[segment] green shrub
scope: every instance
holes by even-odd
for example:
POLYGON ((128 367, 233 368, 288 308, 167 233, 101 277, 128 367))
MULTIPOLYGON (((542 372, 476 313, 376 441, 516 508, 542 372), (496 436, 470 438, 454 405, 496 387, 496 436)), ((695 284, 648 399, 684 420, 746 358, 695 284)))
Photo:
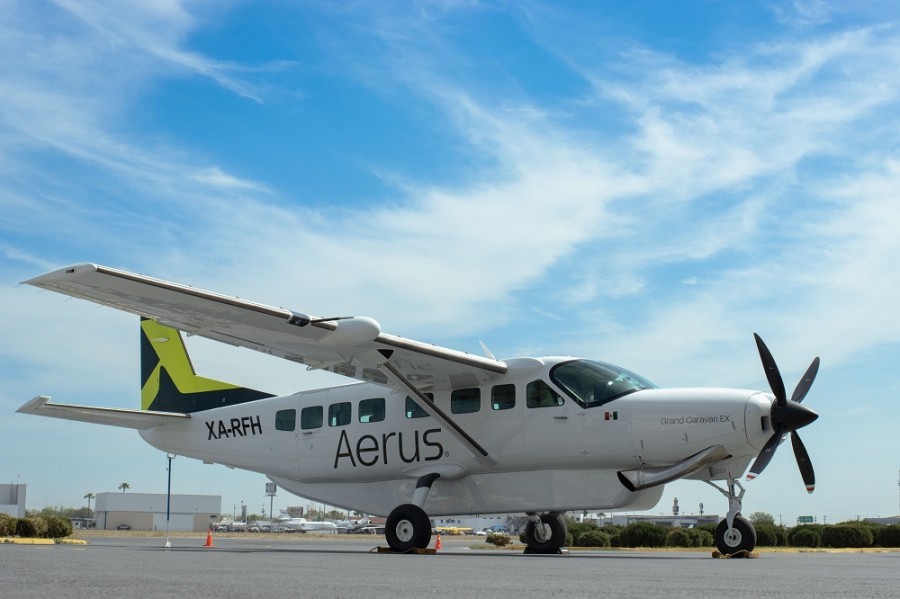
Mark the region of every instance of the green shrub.
POLYGON ((523 529, 519 534, 519 539, 521 543, 525 543, 527 542, 525 529, 523 529))
POLYGON ((669 530, 665 539, 665 545, 671 547, 691 547, 695 546, 695 538, 689 531, 689 529, 679 528, 674 528, 669 530))
POLYGON ((879 529, 876 534, 876 544, 881 547, 888 547, 895 548, 900 547, 900 524, 895 524, 893 525, 885 526, 879 529))
POLYGON ((791 528, 787 533, 787 540, 790 545, 796 547, 818 547, 821 543, 821 536, 824 525, 814 524, 804 524, 791 528), (803 532, 803 542, 799 544, 795 538, 796 535, 801 533, 802 531, 812 531, 816 538, 815 544, 807 544, 810 542, 809 537, 805 532, 803 532))
POLYGON ((687 529, 694 539, 694 547, 710 547, 714 546, 714 535, 710 532, 702 528, 696 527, 695 528, 687 529))
POLYGON ((620 543, 622 547, 661 547, 665 545, 667 533, 667 529, 661 526, 648 522, 638 522, 627 525, 620 533, 620 543))
POLYGON ((27 538, 43 538, 47 536, 48 527, 44 518, 40 516, 32 516, 24 518, 18 520, 17 527, 17 533, 20 537, 27 538))
POLYGON ((716 532, 717 524, 713 523, 709 523, 707 524, 700 524, 695 527, 698 530, 704 531, 709 533, 710 535, 714 537, 716 532))
POLYGON ((45 516, 43 517, 47 524, 47 537, 57 539, 66 537, 71 535, 73 531, 71 520, 58 516, 45 516))
POLYGON ((585 547, 610 547, 610 537, 605 532, 595 528, 596 529, 583 531, 580 536, 577 537, 576 546, 585 547))
POLYGON ((509 535, 505 533, 489 533, 486 538, 486 542, 494 545, 500 547, 506 546, 510 543, 511 539, 509 535))
POLYGON ((813 529, 805 528, 798 531, 790 536, 792 546, 797 547, 802 547, 817 548, 821 543, 821 538, 819 532, 813 529))
POLYGON ((786 529, 782 526, 777 526, 779 527, 775 527, 775 531, 777 542, 776 546, 788 546, 787 533, 786 529))
POLYGON ((620 537, 621 531, 624 527, 617 525, 607 525, 599 529, 609 536, 610 540, 610 547, 620 547, 620 537))
POLYGON ((778 546, 778 538, 775 526, 767 524, 761 524, 755 526, 757 537, 757 545, 760 546, 769 547, 778 546))
POLYGON ((16 534, 17 526, 17 519, 5 514, 0 514, 0 536, 13 536, 16 534))
POLYGON ((822 546, 837 548, 858 548, 871 546, 873 542, 873 535, 871 529, 865 526, 851 525, 835 525, 826 527, 822 532, 821 541, 822 546))
POLYGON ((597 525, 592 522, 578 522, 570 518, 566 518, 567 525, 567 529, 573 536, 576 540, 584 533, 590 531, 597 530, 597 525))

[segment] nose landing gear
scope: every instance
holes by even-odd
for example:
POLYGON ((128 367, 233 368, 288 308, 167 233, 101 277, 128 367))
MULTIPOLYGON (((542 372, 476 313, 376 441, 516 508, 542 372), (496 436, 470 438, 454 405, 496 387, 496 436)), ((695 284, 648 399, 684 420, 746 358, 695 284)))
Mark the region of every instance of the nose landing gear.
POLYGON ((742 500, 745 490, 736 479, 729 477, 726 490, 709 481, 704 481, 727 497, 729 502, 729 509, 725 519, 719 522, 714 537, 716 548, 723 555, 732 555, 743 551, 750 552, 756 547, 757 539, 756 531, 751 522, 741 515, 742 500), (735 486, 740 489, 739 493, 735 493, 735 486))

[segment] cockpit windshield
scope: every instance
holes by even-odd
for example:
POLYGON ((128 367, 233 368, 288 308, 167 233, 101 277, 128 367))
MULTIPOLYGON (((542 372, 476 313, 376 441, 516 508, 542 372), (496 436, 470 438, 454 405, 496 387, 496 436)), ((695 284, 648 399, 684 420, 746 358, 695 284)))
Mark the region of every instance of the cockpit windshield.
POLYGON ((657 387, 645 379, 631 372, 616 366, 598 361, 584 360, 575 360, 557 365, 550 372, 550 379, 580 404, 585 407, 596 407, 634 392, 657 387))

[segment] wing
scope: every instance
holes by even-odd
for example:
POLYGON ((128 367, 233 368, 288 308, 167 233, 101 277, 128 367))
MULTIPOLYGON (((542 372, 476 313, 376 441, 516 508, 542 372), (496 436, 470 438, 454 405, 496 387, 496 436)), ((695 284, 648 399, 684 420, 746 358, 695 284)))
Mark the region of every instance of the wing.
POLYGON ((284 308, 275 307, 94 264, 80 264, 41 275, 24 283, 151 318, 187 333, 262 352, 303 364, 312 369, 323 369, 360 380, 385 384, 397 384, 381 367, 385 362, 409 384, 421 391, 427 391, 478 386, 494 380, 507 371, 504 362, 410 340, 382 333, 378 322, 364 317, 319 318, 284 308))
POLYGON ((154 412, 126 409, 82 406, 65 404, 51 403, 49 396, 37 396, 19 408, 16 412, 21 413, 129 428, 141 430, 146 430, 167 423, 179 420, 189 419, 190 415, 186 414, 166 412, 154 412))

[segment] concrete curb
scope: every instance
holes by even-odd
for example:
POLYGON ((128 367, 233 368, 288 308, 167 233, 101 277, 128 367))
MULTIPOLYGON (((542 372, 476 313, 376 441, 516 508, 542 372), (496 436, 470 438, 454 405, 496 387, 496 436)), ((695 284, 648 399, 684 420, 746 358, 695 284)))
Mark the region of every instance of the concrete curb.
POLYGON ((26 538, 0 537, 0 544, 38 545, 53 545, 57 544, 76 545, 88 545, 87 541, 76 539, 62 539, 58 541, 53 539, 37 538, 26 538))

